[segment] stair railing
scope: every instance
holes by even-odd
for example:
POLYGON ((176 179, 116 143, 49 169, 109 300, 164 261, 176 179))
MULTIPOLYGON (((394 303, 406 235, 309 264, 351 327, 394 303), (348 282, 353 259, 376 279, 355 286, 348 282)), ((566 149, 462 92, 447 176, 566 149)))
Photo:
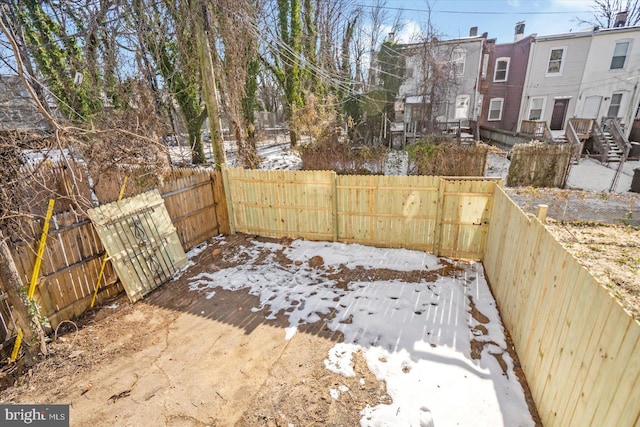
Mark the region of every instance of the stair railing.
POLYGON ((591 134, 595 151, 599 153, 598 157, 601 163, 606 163, 608 156, 609 146, 607 142, 605 137, 604 132, 597 122, 598 121, 594 121, 591 134))
POLYGON ((624 163, 627 158, 631 148, 631 145, 625 136, 618 120, 614 118, 612 119, 608 118, 603 120, 608 128, 614 142, 622 152, 621 157, 609 190, 610 192, 615 191, 624 163))
POLYGON ((565 133, 568 143, 573 147, 572 157, 571 161, 576 164, 579 162, 582 152, 583 144, 580 140, 574 127, 572 122, 569 120, 565 133))

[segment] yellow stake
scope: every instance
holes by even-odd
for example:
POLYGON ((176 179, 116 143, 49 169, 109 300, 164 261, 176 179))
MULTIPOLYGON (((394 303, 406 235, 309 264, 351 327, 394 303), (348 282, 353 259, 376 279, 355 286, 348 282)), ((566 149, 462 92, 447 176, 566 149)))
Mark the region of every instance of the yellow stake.
MULTIPOLYGON (((55 203, 55 199, 50 199, 47 211, 40 241, 33 270, 29 287, 27 293, 28 298, 32 300, 34 295, 37 282, 46 244, 50 222, 53 214, 53 210, 55 203)), ((23 334, 22 329, 19 329, 16 338, 10 359, 11 361, 15 361, 18 355, 20 346, 23 338, 23 334)))
POLYGON ((53 214, 53 210, 55 202, 55 199, 50 199, 41 237, 33 270, 31 278, 30 284, 27 295, 32 300, 37 282, 46 244, 48 233, 50 221, 53 214))
MULTIPOLYGON (((98 277, 96 283, 94 291, 90 305, 90 308, 94 308, 97 297, 97 294, 100 286, 100 282, 103 276, 108 257, 108 256, 105 252, 102 262, 98 277)), ((123 198, 128 177, 125 176, 123 183, 121 187, 118 199, 119 202, 123 198)))
POLYGON ((16 337, 13 349, 11 354, 10 361, 13 362, 15 361, 18 355, 19 349, 23 338, 23 334, 22 329, 18 329, 18 333, 16 337))

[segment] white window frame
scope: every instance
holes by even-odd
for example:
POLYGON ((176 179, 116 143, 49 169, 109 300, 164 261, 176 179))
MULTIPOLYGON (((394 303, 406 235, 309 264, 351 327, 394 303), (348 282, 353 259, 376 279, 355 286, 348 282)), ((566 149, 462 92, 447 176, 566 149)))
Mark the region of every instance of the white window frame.
POLYGON ((621 40, 617 40, 614 45, 613 51, 611 56, 611 60, 609 70, 623 70, 627 67, 629 60, 631 50, 632 46, 632 39, 623 39, 621 40), (613 68, 613 64, 614 58, 616 58, 615 54, 615 50, 618 44, 627 43, 627 48, 622 66, 618 68, 613 68))
POLYGON ((467 52, 462 48, 455 48, 452 52, 451 58, 452 62, 453 70, 453 74, 456 76, 463 76, 465 72, 466 60, 467 52), (456 73, 456 66, 458 63, 462 63, 462 69, 460 73, 456 73))
POLYGON ((540 111, 540 116, 537 120, 536 118, 535 121, 541 121, 544 116, 545 109, 546 105, 546 97, 531 97, 529 103, 528 111, 527 116, 527 120, 533 120, 535 119, 531 119, 531 116, 532 108, 534 100, 542 99, 542 105, 540 111))
POLYGON ((565 63, 566 63, 567 50, 568 50, 566 46, 557 46, 555 47, 551 47, 549 51, 548 61, 546 63, 546 67, 545 76, 549 77, 558 76, 562 76, 565 63), (560 60, 560 66, 558 72, 549 72, 549 65, 550 67, 552 53, 558 50, 562 50, 562 56, 560 60))
POLYGON ((471 96, 467 94, 461 94, 456 97, 456 99, 454 109, 454 117, 456 120, 461 119, 468 119, 469 117, 469 111, 471 96), (461 100, 466 100, 466 114, 463 116, 458 116, 458 105, 461 100))
POLYGON ((509 70, 510 62, 510 57, 502 57, 496 59, 495 64, 493 80, 495 82, 506 82, 508 79, 509 70), (506 62, 505 74, 504 79, 497 79, 498 65, 499 62, 506 62))
POLYGON ((623 91, 615 91, 617 92, 613 92, 609 101, 609 104, 607 108, 607 117, 621 117, 624 113, 623 108, 625 97, 625 92, 623 91), (616 105, 618 106, 616 115, 614 116, 610 115, 610 112, 612 105, 616 105), (620 95, 620 100, 619 104, 612 104, 613 103, 613 99, 615 95, 620 95))
MULTIPOLYGON (((477 103, 476 108, 475 115, 474 117, 476 118, 480 116, 481 116, 483 103, 484 97, 484 95, 476 92, 477 103)), ((639 107, 639 112, 640 110, 640 105, 639 107)))
POLYGON ((483 57, 482 72, 481 77, 482 79, 486 79, 488 71, 489 58, 490 58, 489 54, 484 54, 483 57))
POLYGON ((489 103, 489 107, 487 117, 487 121, 501 121, 502 119, 502 115, 504 104, 504 98, 492 98, 489 103), (494 102, 499 102, 500 104, 499 113, 498 118, 492 118, 491 116, 491 112, 496 110, 492 108, 494 102))

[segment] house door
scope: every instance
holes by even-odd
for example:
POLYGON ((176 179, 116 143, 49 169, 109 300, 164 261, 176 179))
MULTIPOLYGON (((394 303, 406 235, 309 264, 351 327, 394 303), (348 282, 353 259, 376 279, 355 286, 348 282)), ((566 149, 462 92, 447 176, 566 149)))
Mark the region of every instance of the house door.
POLYGON ((586 98, 583 111, 582 118, 591 119, 596 119, 598 118, 602 97, 600 96, 590 96, 586 98))
POLYGON ((556 99, 554 103, 553 111, 550 126, 550 130, 562 130, 563 128, 568 106, 570 99, 556 99))

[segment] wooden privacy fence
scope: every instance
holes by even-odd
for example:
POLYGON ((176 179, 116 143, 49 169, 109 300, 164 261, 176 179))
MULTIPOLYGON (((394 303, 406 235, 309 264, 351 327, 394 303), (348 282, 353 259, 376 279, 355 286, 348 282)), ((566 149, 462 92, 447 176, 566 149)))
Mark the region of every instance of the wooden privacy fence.
MULTIPOLYGON (((89 220, 73 211, 68 211, 54 216, 49 233, 38 284, 34 297, 41 310, 40 314, 49 319, 51 327, 55 328, 61 321, 75 317, 84 312, 89 306, 100 269, 104 252, 102 244, 89 220)), ((192 169, 173 170, 165 177, 162 185, 159 189, 185 251, 222 232, 228 232, 228 223, 221 174, 216 172, 192 169)), ((11 247, 12 254, 23 283, 28 284, 33 270, 41 227, 34 226, 34 237, 11 247)), ((123 291, 111 263, 107 263, 98 294, 98 301, 104 301, 123 291)))
MULTIPOLYGON (((640 415, 640 326, 590 273, 549 233, 538 219, 527 216, 504 192, 498 180, 482 178, 342 176, 326 171, 284 172, 225 169, 222 174, 193 170, 178 171, 166 178, 160 190, 185 250, 221 232, 243 232, 265 236, 328 240, 425 250, 443 256, 483 260, 487 277, 506 326, 510 331, 543 423, 549 426, 615 426, 638 425, 640 415)), ((54 328, 62 321, 80 313, 88 307, 104 250, 90 222, 70 211, 56 216, 52 224, 35 298, 54 328)), ((37 237, 12 249, 21 277, 27 283, 34 262, 37 237)), ((103 300, 119 292, 122 288, 109 265, 98 297, 103 300)))
POLYGON ((543 423, 547 426, 633 426, 640 422, 640 325, 625 311, 617 300, 569 253, 560 244, 538 219, 526 216, 501 188, 496 188, 484 262, 486 274, 499 307, 503 321, 510 332, 543 423))
POLYGON ((507 178, 507 186, 558 187, 563 187, 567 176, 572 155, 576 147, 570 144, 548 144, 536 142, 532 142, 527 144, 518 144, 513 147, 511 153, 512 156, 507 178))
POLYGON ((424 250, 443 256, 474 259, 481 259, 485 246, 494 187, 497 180, 485 178, 445 178, 425 176, 339 176, 330 171, 253 171, 238 169, 225 170, 229 192, 231 230, 271 237, 285 237, 335 241, 424 250))

